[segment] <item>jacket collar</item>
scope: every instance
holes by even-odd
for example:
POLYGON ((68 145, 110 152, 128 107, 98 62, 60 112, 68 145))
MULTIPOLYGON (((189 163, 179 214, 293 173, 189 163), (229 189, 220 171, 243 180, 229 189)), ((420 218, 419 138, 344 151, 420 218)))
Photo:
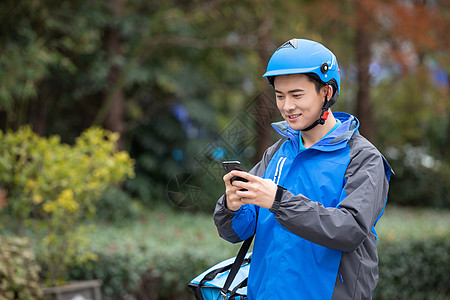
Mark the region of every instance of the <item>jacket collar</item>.
MULTIPOLYGON (((333 114, 335 118, 339 119, 341 121, 341 125, 328 135, 321 139, 321 140, 311 147, 319 150, 326 151, 331 151, 341 147, 339 145, 345 145, 355 132, 357 132, 359 127, 359 122, 356 117, 346 113, 340 112, 334 112, 333 114)), ((299 144, 299 134, 300 132, 289 127, 287 121, 281 121, 279 122, 272 123, 272 126, 281 136, 289 138, 298 152, 299 144)))

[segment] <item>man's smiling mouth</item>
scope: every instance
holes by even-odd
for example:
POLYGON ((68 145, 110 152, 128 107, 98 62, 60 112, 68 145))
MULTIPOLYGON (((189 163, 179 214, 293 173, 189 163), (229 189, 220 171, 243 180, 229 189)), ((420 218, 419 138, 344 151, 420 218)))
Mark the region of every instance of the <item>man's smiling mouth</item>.
POLYGON ((297 119, 300 115, 301 117, 301 114, 296 114, 292 115, 288 115, 288 119, 291 120, 297 119))

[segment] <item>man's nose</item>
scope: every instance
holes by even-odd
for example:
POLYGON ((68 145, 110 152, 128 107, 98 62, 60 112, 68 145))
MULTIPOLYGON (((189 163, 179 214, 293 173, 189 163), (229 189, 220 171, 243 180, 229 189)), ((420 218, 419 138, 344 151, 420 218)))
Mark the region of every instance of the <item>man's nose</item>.
POLYGON ((294 109, 295 109, 295 105, 293 99, 290 97, 286 97, 284 102, 283 109, 286 111, 290 111, 294 109))

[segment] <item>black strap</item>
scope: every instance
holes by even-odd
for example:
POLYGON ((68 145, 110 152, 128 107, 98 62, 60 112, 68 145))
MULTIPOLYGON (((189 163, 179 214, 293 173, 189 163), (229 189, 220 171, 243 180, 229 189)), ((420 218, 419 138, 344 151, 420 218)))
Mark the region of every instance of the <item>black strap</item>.
MULTIPOLYGON (((231 263, 229 264, 224 266, 213 270, 206 274, 203 278, 198 284, 198 286, 203 286, 205 282, 207 282, 213 280, 217 275, 226 271, 230 270, 233 264, 231 263)), ((244 263, 248 264, 252 260, 249 258, 245 259, 244 258, 244 263)))
POLYGON ((247 285, 248 278, 245 278, 242 282, 237 285, 236 286, 230 293, 230 298, 234 296, 237 292, 237 290, 243 287, 246 287, 247 285))
POLYGON ((325 113, 327 112, 330 107, 334 104, 335 100, 333 102, 332 99, 328 100, 328 92, 327 95, 325 97, 324 103, 322 109, 321 114, 318 120, 317 120, 309 126, 301 131, 307 131, 312 129, 318 125, 322 125, 326 123, 325 122, 326 118, 324 118, 325 113))
POLYGON ((198 285, 202 287, 204 283, 212 280, 220 273, 227 271, 232 268, 232 264, 219 268, 214 270, 213 270, 204 276, 202 280, 200 281, 198 285))
POLYGON ((286 189, 281 186, 277 186, 277 189, 275 198, 274 202, 278 203, 280 202, 284 192, 286 189))
POLYGON ((226 281, 221 291, 221 294, 223 299, 227 299, 227 294, 230 286, 238 272, 247 253, 253 240, 254 236, 253 234, 252 236, 244 241, 232 266, 230 272, 227 277, 226 281))

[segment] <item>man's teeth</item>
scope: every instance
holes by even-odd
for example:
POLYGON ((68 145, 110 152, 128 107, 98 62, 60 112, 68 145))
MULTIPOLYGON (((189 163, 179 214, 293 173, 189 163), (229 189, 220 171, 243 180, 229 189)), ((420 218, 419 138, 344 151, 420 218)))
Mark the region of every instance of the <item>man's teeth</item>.
POLYGON ((289 118, 292 119, 296 118, 301 115, 298 114, 296 115, 290 115, 289 118))

